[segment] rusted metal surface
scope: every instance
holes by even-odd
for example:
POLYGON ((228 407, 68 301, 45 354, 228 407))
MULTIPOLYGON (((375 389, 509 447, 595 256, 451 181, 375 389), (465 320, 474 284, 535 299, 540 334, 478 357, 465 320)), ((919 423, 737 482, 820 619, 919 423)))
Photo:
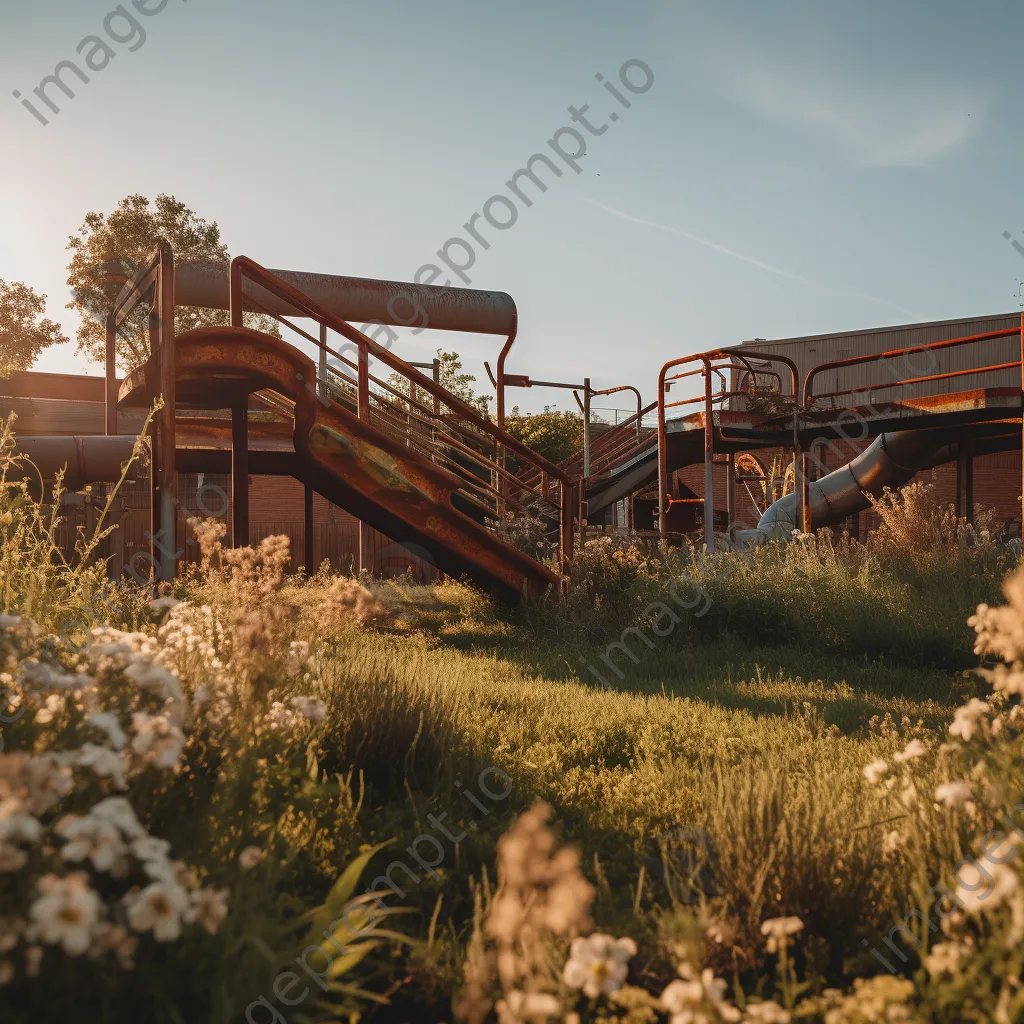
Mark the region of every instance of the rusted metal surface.
POLYGON ((66 469, 63 481, 64 488, 74 491, 91 482, 115 482, 120 478, 123 466, 131 456, 136 438, 128 435, 110 437, 99 436, 18 436, 16 448, 19 453, 29 458, 44 480, 52 482, 58 471, 66 469))
MULTIPOLYGON (((851 396, 883 389, 887 390, 970 376, 989 377, 1011 369, 1019 369, 1022 382, 1022 424, 1024 424, 1024 314, 1018 327, 977 333, 964 336, 835 360, 819 364, 808 371, 804 382, 803 403, 809 411, 813 406, 815 399, 851 396), (816 378, 829 370, 893 360, 908 361, 909 357, 925 353, 930 354, 1016 336, 1020 338, 1021 359, 947 370, 939 373, 923 374, 889 382, 872 384, 815 395, 813 388, 816 378)), ((812 524, 812 515, 808 484, 804 473, 801 506, 801 525, 804 532, 809 532, 812 524)), ((972 472, 972 466, 965 466, 958 462, 958 479, 972 472)), ((958 482, 957 494, 958 508, 961 500, 961 490, 958 482)), ((973 499, 963 503, 973 511, 973 499)), ((1022 536, 1024 536, 1024 506, 1022 506, 1022 536)))
MULTIPOLYGON (((658 468, 659 512, 665 512, 665 500, 669 495, 669 457, 668 452, 667 409, 685 405, 701 399, 704 404, 703 418, 705 477, 705 520, 706 542, 710 551, 714 547, 712 469, 715 442, 713 406, 733 396, 725 382, 723 369, 733 370, 737 353, 735 349, 717 349, 668 361, 661 369, 658 380, 658 468), (700 373, 704 381, 704 395, 696 398, 667 402, 666 395, 671 382, 700 373), (669 376, 669 370, 698 361, 701 366, 669 376), (716 393, 712 391, 712 376, 715 372, 722 379, 722 389, 716 393), (726 367, 715 367, 714 362, 727 359, 726 367)), ((793 404, 792 433, 794 449, 799 453, 800 438, 799 423, 799 384, 796 364, 786 356, 745 349, 741 361, 754 373, 759 372, 748 360, 756 359, 783 364, 790 372, 792 392, 797 397, 793 404)), ((660 516, 660 530, 663 536, 668 532, 664 516, 660 516)))
POLYGON ((761 339, 740 345, 740 349, 753 348, 784 354, 795 360, 802 380, 810 368, 828 363, 841 363, 825 371, 814 387, 821 393, 870 386, 875 388, 874 395, 883 399, 896 393, 911 397, 940 394, 987 385, 1016 386, 1017 376, 1011 367, 979 378, 968 374, 957 379, 941 378, 886 392, 880 385, 893 379, 916 377, 1007 363, 1019 357, 1014 336, 994 337, 971 346, 956 346, 938 351, 885 361, 845 363, 851 357, 888 352, 907 352, 933 342, 1009 330, 1015 334, 1020 318, 1019 310, 1012 313, 927 323, 900 325, 882 328, 766 341, 761 339))
POLYGON ((382 509, 388 523, 407 522, 416 541, 438 556, 438 566, 474 567, 478 579, 482 572, 506 598, 513 599, 525 588, 535 598, 560 582, 557 576, 529 557, 513 549, 453 506, 451 496, 464 491, 464 480, 407 447, 406 438, 382 432, 373 421, 336 402, 321 403, 315 387, 315 363, 287 343, 250 330, 233 328, 210 328, 182 335, 177 340, 177 370, 181 395, 194 403, 204 396, 217 401, 202 382, 228 375, 247 377, 244 389, 270 388, 293 405, 295 448, 305 465, 318 464, 324 476, 338 480, 339 488, 333 491, 342 501, 356 495, 361 519, 370 515, 369 508, 382 509))
MULTIPOLYGON (((335 316, 350 321, 507 336, 515 332, 517 320, 516 306, 510 295, 500 292, 284 270, 269 270, 270 274, 335 316)), ((226 310, 230 308, 229 269, 220 264, 182 262, 176 267, 176 292, 179 305, 226 310)), ((301 316, 303 311, 274 289, 270 290, 251 282, 245 285, 245 294, 262 308, 281 316, 301 316)))

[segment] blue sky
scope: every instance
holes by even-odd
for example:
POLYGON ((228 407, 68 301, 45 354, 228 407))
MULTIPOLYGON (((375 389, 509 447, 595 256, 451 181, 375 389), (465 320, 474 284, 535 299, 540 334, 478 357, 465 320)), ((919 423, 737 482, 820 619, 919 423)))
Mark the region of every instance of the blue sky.
MULTIPOLYGON (((1016 70, 1024 10, 1018 3, 637 3, 324 2, 320 0, 173 0, 143 23, 148 39, 134 53, 114 42, 115 58, 42 126, 10 94, 31 90, 89 34, 101 34, 112 0, 5 0, 0 18, 0 131, 5 142, 0 193, 0 279, 25 281, 45 293, 70 334, 76 323, 66 312, 66 240, 89 210, 109 212, 124 194, 170 192, 219 225, 230 248, 270 266, 406 280, 452 236, 468 237, 463 225, 536 152, 570 119, 567 106, 589 104, 592 123, 608 130, 589 138, 578 176, 567 166, 506 231, 487 228, 491 249, 477 249, 471 284, 510 292, 519 306, 520 332, 508 369, 550 379, 591 376, 596 386, 633 382, 651 400, 658 367, 669 357, 754 337, 778 337, 1016 310, 1024 262, 1002 232, 1024 245, 1024 135, 1016 70), (619 67, 630 58, 647 63, 655 77, 648 92, 629 95, 618 81, 619 67), (614 82, 633 104, 626 110, 594 77, 614 82)), ((482 382, 482 360, 496 355, 496 338, 423 336, 400 340, 398 354, 423 359, 436 344, 459 349, 482 382)), ((43 354, 39 369, 97 373, 71 347, 43 354)), ((518 392, 509 397, 530 409, 552 401, 565 408, 565 393, 518 392)))

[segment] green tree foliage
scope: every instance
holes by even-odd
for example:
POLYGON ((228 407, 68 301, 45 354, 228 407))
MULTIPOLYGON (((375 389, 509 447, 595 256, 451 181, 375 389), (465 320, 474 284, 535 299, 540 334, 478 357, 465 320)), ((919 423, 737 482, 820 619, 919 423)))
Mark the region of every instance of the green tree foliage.
MULTIPOLYGON (((78 311, 82 319, 77 333, 78 351, 100 362, 104 357, 106 317, 126 278, 130 278, 151 257, 160 240, 170 244, 177 263, 200 261, 228 264, 230 257, 216 222, 207 222, 171 195, 159 194, 153 202, 137 193, 121 200, 112 214, 88 212, 77 234, 70 237, 68 247, 72 254, 67 277, 74 298, 67 307, 78 311)), ((125 320, 117 340, 117 359, 122 373, 143 364, 149 355, 148 316, 145 307, 139 307, 125 320)), ((227 311, 178 307, 175 319, 175 333, 229 323, 227 311)), ((247 314, 246 325, 278 335, 277 323, 267 316, 247 314)))
POLYGON ((583 421, 581 416, 572 411, 556 411, 547 406, 542 413, 521 413, 518 406, 514 406, 510 414, 506 416, 505 429, 515 438, 552 462, 559 464, 583 449, 583 421))
POLYGON ((8 377, 14 371, 27 370, 41 351, 48 346, 69 341, 57 323, 44 318, 46 295, 40 295, 23 283, 0 281, 0 378, 8 377))
MULTIPOLYGON (((448 391, 480 411, 483 416, 489 415, 489 404, 492 398, 488 395, 477 395, 473 386, 476 382, 476 376, 462 371, 463 364, 461 355, 455 351, 447 352, 438 347, 436 356, 439 361, 439 383, 448 391)), ((409 395, 409 382, 407 378, 394 372, 387 380, 391 387, 405 395, 409 395)), ((423 369, 426 375, 431 376, 430 369, 423 369)))

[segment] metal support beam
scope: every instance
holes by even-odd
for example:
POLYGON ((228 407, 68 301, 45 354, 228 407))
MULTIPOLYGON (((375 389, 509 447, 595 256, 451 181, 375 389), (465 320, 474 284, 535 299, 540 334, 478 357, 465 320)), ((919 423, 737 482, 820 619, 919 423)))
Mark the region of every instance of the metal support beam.
POLYGON ((974 462, 973 441, 966 439, 959 442, 957 446, 956 491, 956 516, 965 518, 972 524, 974 520, 974 462))
POLYGON ((231 407, 232 421, 231 495, 232 499, 232 543, 234 547, 244 547, 249 545, 248 428, 248 394, 239 399, 231 407))
POLYGON ((372 574, 373 567, 372 539, 370 535, 370 526, 363 521, 359 521, 358 560, 358 572, 372 574))
POLYGON ((589 477, 590 473, 591 429, 591 400, 592 392, 589 378, 584 378, 583 384, 584 398, 583 406, 584 434, 583 443, 584 447, 583 454, 583 478, 589 477))
POLYGON ((328 330, 327 326, 322 324, 320 327, 319 337, 320 343, 318 365, 318 374, 319 382, 318 391, 321 399, 326 401, 328 397, 327 382, 327 350, 328 330))
POLYGON ((117 393, 116 364, 116 328, 113 313, 106 318, 105 333, 105 385, 104 389, 105 411, 105 435, 117 435, 117 393))
POLYGON ((710 361, 704 358, 705 408, 705 422, 704 426, 705 444, 704 460, 705 464, 705 484, 704 507, 706 548, 709 553, 714 551, 714 508, 713 475, 714 437, 712 379, 710 361))
POLYGON ((311 575, 317 570, 314 561, 314 535, 313 512, 313 487, 307 483, 304 487, 304 565, 307 576, 311 575))
POLYGON ((176 512, 177 502, 176 443, 176 393, 174 331, 175 300, 173 278, 173 258, 168 247, 162 245, 158 251, 149 322, 150 351, 156 367, 159 393, 163 405, 153 417, 151 483, 151 558, 156 582, 172 582, 176 574, 177 557, 182 553, 177 549, 176 512))
POLYGON ((731 452, 727 454, 727 481, 726 485, 727 515, 729 527, 732 527, 735 523, 735 515, 736 511, 735 502, 735 485, 736 481, 735 464, 735 454, 731 452))

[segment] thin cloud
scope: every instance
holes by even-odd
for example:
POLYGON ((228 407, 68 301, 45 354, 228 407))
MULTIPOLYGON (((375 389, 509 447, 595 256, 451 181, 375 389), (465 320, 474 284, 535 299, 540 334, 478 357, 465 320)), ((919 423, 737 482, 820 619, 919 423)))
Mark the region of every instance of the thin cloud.
POLYGON ((587 197, 581 197, 583 201, 611 215, 623 220, 678 236, 763 270, 794 281, 803 285, 833 294, 854 297, 888 307, 911 317, 916 315, 903 307, 869 294, 845 289, 839 289, 813 281, 803 276, 769 264, 720 244, 674 227, 636 217, 630 214, 587 197))
POLYGON ((842 67, 840 62, 810 64, 805 60, 788 60, 783 57, 767 58, 759 50, 731 42, 703 55, 708 78, 724 94, 768 120, 830 143, 859 165, 879 167, 923 167, 964 145, 981 126, 996 95, 993 83, 952 76, 915 76, 897 70, 882 81, 842 67))

